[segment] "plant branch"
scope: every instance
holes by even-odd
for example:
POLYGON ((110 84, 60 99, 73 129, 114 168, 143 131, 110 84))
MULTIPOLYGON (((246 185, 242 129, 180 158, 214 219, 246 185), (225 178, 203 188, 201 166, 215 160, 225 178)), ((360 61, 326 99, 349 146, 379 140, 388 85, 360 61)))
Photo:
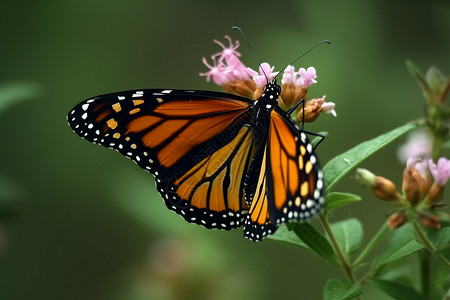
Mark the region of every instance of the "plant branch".
POLYGON ((412 223, 414 230, 420 241, 428 250, 428 251, 440 261, 448 268, 450 269, 450 263, 446 258, 436 251, 435 247, 432 243, 428 238, 422 229, 420 224, 418 224, 418 220, 417 219, 411 211, 407 211, 407 215, 410 222, 412 223))
POLYGON ((351 267, 348 262, 337 241, 331 229, 330 225, 326 216, 323 212, 321 215, 320 213, 320 220, 324 229, 326 232, 338 256, 340 262, 346 273, 349 280, 352 284, 356 283, 356 281, 352 270, 351 267))
POLYGON ((378 231, 367 245, 362 251, 352 264, 352 267, 357 267, 360 262, 372 251, 375 246, 388 230, 387 224, 385 221, 378 231))

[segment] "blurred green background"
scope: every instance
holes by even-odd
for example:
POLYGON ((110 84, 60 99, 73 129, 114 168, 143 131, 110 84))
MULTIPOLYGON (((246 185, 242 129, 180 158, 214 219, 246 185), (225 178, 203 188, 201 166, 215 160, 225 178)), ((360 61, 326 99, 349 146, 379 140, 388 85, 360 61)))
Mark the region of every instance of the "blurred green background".
MULTIPOLYGON (((418 87, 405 68, 405 59, 412 59, 422 70, 434 64, 450 75, 450 1, 235 1, 55 1, 5 1, 1 2, 0 93, 22 101, 0 103, 0 299, 132 299, 321 299, 324 282, 331 277, 344 277, 343 273, 310 253, 271 240, 256 244, 243 238, 241 229, 230 232, 211 231, 188 223, 168 210, 155 190, 153 178, 116 152, 92 145, 74 135, 66 122, 66 113, 77 103, 91 96, 135 88, 220 89, 197 75, 205 69, 201 62, 202 55, 207 57, 220 50, 212 41, 230 33, 234 39, 243 40, 231 27, 236 24, 243 28, 258 57, 280 68, 318 41, 328 39, 334 43, 330 46, 321 46, 298 62, 297 67, 316 66, 318 83, 309 90, 309 98, 327 95, 327 100, 335 102, 338 117, 322 116, 313 124, 307 124, 307 130, 330 132, 318 150, 322 163, 352 146, 420 116, 424 107, 424 100, 418 87)), ((384 220, 390 206, 379 202, 349 177, 338 186, 338 190, 362 194, 364 201, 334 215, 331 221, 354 216, 362 219, 367 240, 384 220)), ((400 184, 403 165, 396 158, 396 144, 364 163, 365 167, 400 184)), ((254 68, 256 64, 245 44, 241 43, 242 62, 254 68)), ((368 287, 366 299, 379 299, 380 293, 368 287)))

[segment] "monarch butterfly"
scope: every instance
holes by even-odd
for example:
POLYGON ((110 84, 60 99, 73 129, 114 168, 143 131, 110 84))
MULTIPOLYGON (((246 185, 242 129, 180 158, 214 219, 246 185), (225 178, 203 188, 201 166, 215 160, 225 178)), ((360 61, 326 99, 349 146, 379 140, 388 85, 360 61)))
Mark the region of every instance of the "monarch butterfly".
POLYGON ((279 225, 286 222, 306 220, 319 213, 324 203, 323 188, 323 173, 316 155, 304 131, 297 126, 287 113, 276 104, 281 90, 275 79, 265 85, 263 95, 256 101, 232 94, 194 90, 158 90, 154 89, 127 91, 99 96, 84 101, 74 107, 68 115, 68 121, 74 132, 86 140, 118 151, 155 176, 157 188, 169 209, 174 211, 188 221, 209 228, 228 230, 244 225, 244 236, 256 242, 275 232, 279 225))

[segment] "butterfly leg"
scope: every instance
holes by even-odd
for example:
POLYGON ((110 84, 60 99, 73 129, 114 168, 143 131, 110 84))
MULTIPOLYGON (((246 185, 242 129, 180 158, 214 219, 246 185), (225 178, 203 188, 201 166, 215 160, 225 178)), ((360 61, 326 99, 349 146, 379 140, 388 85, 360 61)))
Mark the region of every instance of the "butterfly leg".
POLYGON ((302 120, 301 127, 302 131, 306 133, 307 134, 319 137, 321 138, 318 143, 314 146, 314 151, 320 143, 325 139, 325 136, 321 134, 307 131, 304 130, 305 108, 304 110, 305 105, 305 101, 302 99, 301 99, 293 106, 288 110, 287 109, 287 114, 290 116, 295 110, 300 105, 302 105, 302 120))
POLYGON ((319 133, 312 132, 304 130, 302 131, 305 133, 313 136, 320 137, 320 139, 314 147, 313 149, 315 150, 318 146, 325 138, 325 136, 319 133))
MULTIPOLYGON (((287 115, 289 115, 290 116, 297 108, 300 104, 303 104, 303 120, 304 118, 304 105, 305 101, 302 99, 300 100, 290 108, 286 111, 287 115)), ((302 129, 303 127, 303 123, 304 123, 302 120, 302 129)))

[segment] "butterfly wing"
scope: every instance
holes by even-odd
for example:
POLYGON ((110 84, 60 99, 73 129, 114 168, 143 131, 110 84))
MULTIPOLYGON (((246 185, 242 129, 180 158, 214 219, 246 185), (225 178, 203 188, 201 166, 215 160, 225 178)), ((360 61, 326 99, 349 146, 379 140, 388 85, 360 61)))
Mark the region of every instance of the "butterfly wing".
POLYGON ((292 221, 295 222, 307 220, 320 212, 324 203, 324 195, 323 172, 312 146, 307 137, 289 117, 287 117, 286 113, 277 107, 272 112, 271 123, 269 128, 267 158, 267 184, 269 199, 269 208, 271 220, 274 224, 279 224, 292 221))
POLYGON ((208 228, 231 229, 239 226, 247 213, 248 208, 243 195, 243 179, 255 154, 254 137, 246 121, 252 100, 228 94, 201 91, 159 90, 141 90, 109 94, 86 100, 75 107, 68 115, 68 121, 74 132, 89 141, 118 151, 155 176, 158 190, 164 199, 167 207, 184 217, 187 221, 199 224, 208 228))
POLYGON ((285 112, 276 106, 270 113, 270 123, 268 127, 267 142, 261 160, 256 159, 249 171, 251 175, 254 168, 259 168, 260 172, 257 182, 248 177, 246 181, 247 190, 253 197, 247 219, 245 220, 244 235, 255 242, 274 232, 281 223, 304 221, 309 219, 320 212, 324 204, 323 187, 323 173, 317 158, 314 153, 313 147, 305 135, 285 112), (258 161, 261 165, 255 165, 258 161))
POLYGON ((258 151, 252 163, 246 178, 245 187, 246 200, 250 205, 249 214, 245 220, 243 232, 245 237, 253 241, 259 241, 268 235, 274 233, 277 228, 271 221, 269 212, 267 182, 267 145, 258 151))

